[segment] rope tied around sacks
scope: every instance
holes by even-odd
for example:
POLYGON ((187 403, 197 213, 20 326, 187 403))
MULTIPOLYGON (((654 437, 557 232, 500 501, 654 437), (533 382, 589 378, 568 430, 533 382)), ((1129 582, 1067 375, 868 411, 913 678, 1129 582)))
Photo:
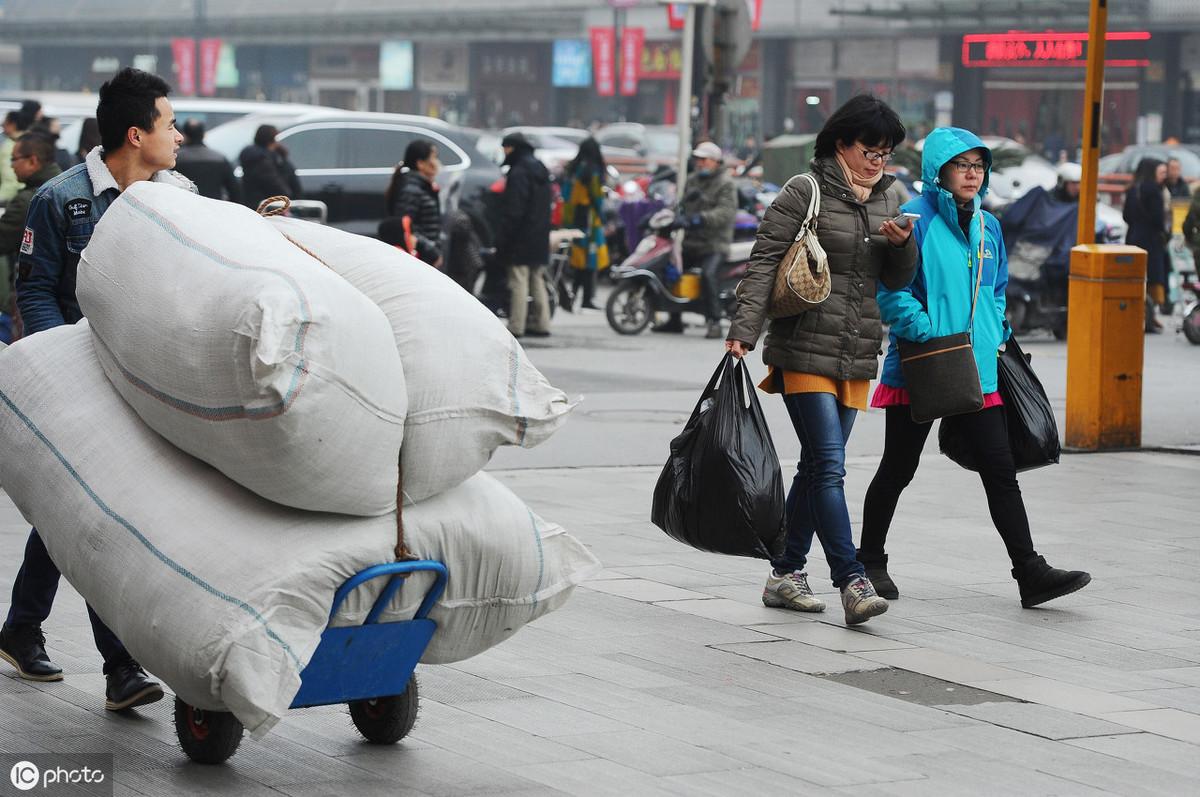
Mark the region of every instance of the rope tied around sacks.
MULTIPOLYGON (((398 473, 396 496, 396 544, 394 548, 394 556, 397 561, 414 561, 420 559, 408 549, 404 538, 403 509, 404 494, 403 487, 403 467, 401 457, 397 455, 398 473)), ((291 206, 291 201, 287 196, 279 195, 266 198, 257 206, 257 213, 264 218, 285 215, 291 206)), ((333 268, 315 253, 284 232, 283 237, 315 260, 331 270, 333 268)), ((408 574, 396 574, 400 578, 407 578, 408 574)))

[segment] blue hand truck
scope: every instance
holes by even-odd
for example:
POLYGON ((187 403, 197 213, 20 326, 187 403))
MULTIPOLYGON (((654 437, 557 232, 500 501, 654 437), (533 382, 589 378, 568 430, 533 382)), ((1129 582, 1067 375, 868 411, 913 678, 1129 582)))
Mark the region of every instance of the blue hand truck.
MULTIPOLYGON (((351 577, 336 591, 329 617, 332 622, 345 598, 363 583, 382 576, 390 579, 361 626, 326 627, 312 657, 301 673, 302 683, 290 709, 347 703, 353 723, 368 742, 381 745, 394 744, 412 729, 418 709, 418 688, 414 670, 436 630, 436 623, 427 615, 444 590, 448 576, 444 563, 427 560, 414 560, 372 566, 351 577), (409 573, 429 570, 437 576, 412 620, 383 623, 377 621, 409 573)), ((209 764, 223 763, 235 753, 243 736, 243 725, 229 712, 201 710, 176 697, 174 715, 176 730, 183 752, 194 762, 209 764)))

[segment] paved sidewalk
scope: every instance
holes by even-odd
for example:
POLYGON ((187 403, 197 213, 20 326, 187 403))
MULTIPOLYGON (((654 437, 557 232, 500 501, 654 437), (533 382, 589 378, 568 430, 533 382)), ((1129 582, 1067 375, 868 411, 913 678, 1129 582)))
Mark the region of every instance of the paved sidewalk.
MULTIPOLYGON (((578 590, 569 603, 490 652, 455 666, 419 667, 423 709, 413 734, 394 748, 362 744, 342 708, 297 711, 261 742, 247 740, 227 766, 203 767, 187 763, 175 744, 169 699, 123 718, 102 711, 103 681, 80 599, 65 583, 47 629, 51 654, 67 671, 62 684, 27 684, 0 665, 0 750, 6 756, 42 752, 112 751, 116 758, 116 794, 361 795, 725 795, 737 793, 871 794, 1186 794, 1200 791, 1200 608, 1193 585, 1200 566, 1200 457, 1157 453, 1078 455, 1021 478, 1038 548, 1053 564, 1092 571, 1090 587, 1038 610, 1021 610, 977 478, 931 453, 899 508, 892 538, 892 570, 903 594, 888 613, 853 631, 845 628, 819 551, 809 565, 813 583, 832 606, 823 616, 765 609, 758 600, 766 567, 758 561, 698 553, 667 538, 647 521, 656 468, 562 468, 497 472, 522 498, 590 545, 607 569, 578 590)), ((0 498, 0 596, 7 600, 27 527, 9 500, 0 498)), ((849 462, 848 489, 856 530, 863 493, 878 460, 857 456, 849 462)))

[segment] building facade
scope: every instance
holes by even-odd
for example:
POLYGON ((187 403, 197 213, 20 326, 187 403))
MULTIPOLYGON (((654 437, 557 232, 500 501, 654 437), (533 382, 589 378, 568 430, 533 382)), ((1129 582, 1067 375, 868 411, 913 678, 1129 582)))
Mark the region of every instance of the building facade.
MULTIPOLYGON (((135 64, 173 78, 180 93, 312 102, 354 109, 430 114, 462 124, 494 128, 511 124, 581 124, 615 119, 674 124, 682 46, 663 6, 649 0, 622 9, 607 0, 460 0, 380 2, 341 0, 333 12, 327 0, 294 0, 285 7, 257 6, 226 0, 108 0, 104 4, 61 0, 7 0, 0 8, 0 49, 19 52, 20 88, 27 90, 94 90, 118 65, 135 64), (208 41, 213 54, 205 64, 197 56, 208 41)), ((721 121, 728 138, 816 130, 837 105, 857 92, 870 91, 891 103, 918 134, 932 125, 952 123, 1025 141, 1052 154, 1079 141, 1088 7, 1083 0, 1041 3, 965 0, 871 0, 747 0, 758 24, 724 98, 721 121)), ((1136 141, 1169 137, 1200 143, 1200 4, 1192 0, 1133 0, 1110 6, 1103 149, 1107 152, 1136 141)))

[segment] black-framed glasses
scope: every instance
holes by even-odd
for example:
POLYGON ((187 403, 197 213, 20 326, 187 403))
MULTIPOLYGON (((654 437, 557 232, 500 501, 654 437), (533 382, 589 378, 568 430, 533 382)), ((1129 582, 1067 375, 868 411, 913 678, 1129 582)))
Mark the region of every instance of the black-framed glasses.
POLYGON ((868 150, 860 147, 859 150, 864 156, 867 161, 871 163, 888 163, 893 157, 893 152, 883 153, 868 150))
POLYGON ((981 175, 985 173, 987 169, 987 164, 981 161, 977 162, 958 160, 951 160, 950 163, 958 174, 966 174, 972 170, 977 174, 981 175))

